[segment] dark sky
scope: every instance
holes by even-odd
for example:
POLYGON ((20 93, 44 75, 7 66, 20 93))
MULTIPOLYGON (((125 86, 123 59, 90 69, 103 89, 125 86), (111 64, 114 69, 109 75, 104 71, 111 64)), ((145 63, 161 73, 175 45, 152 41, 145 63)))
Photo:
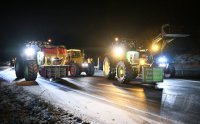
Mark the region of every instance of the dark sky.
POLYGON ((0 4, 0 48, 2 53, 8 53, 9 56, 16 51, 17 46, 28 40, 45 40, 49 38, 52 38, 54 42, 58 43, 65 44, 67 48, 84 48, 90 50, 94 50, 98 53, 97 51, 107 47, 112 41, 115 36, 134 39, 145 45, 149 44, 152 38, 154 38, 160 31, 160 27, 162 24, 169 23, 174 25, 183 26, 191 34, 192 42, 189 42, 196 46, 200 45, 199 37, 200 33, 199 7, 197 2, 180 0, 178 1, 174 0, 172 1, 168 0, 152 1, 147 2, 143 1, 126 1, 124 0, 120 2, 114 1, 81 1, 83 2, 77 1, 62 3, 58 2, 28 3, 21 2, 3 3, 0 4))

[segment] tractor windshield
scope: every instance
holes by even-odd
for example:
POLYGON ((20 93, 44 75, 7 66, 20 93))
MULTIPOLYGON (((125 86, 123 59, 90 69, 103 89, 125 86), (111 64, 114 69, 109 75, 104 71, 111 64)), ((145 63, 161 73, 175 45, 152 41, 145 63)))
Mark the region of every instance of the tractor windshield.
POLYGON ((77 58, 81 57, 81 55, 80 51, 73 51, 71 57, 73 58, 77 58))

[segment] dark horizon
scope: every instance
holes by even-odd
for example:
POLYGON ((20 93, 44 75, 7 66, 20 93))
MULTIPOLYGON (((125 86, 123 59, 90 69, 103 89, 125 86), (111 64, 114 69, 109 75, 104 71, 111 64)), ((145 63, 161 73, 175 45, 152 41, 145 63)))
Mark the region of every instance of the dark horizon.
MULTIPOLYGON (((0 23, 1 30, 0 31, 0 39, 1 37, 0 46, 1 52, 11 56, 17 51, 16 46, 20 46, 28 40, 46 40, 51 37, 55 43, 66 45, 67 48, 83 48, 94 52, 94 54, 99 54, 112 42, 114 37, 120 37, 133 39, 139 42, 145 46, 148 46, 153 38, 160 33, 160 26, 167 23, 178 26, 184 26, 185 30, 190 34, 190 38, 189 45, 191 49, 199 49, 200 41, 199 33, 200 35, 199 17, 198 4, 192 1, 187 2, 178 0, 176 1, 161 2, 163 1, 156 2, 150 1, 151 2, 128 1, 118 2, 114 1, 88 2, 90 1, 80 2, 54 3, 50 2, 46 3, 31 3, 27 4, 17 3, 3 3, 0 7, 1 18, 0 23)), ((188 47, 188 41, 182 41, 181 47, 188 47)))

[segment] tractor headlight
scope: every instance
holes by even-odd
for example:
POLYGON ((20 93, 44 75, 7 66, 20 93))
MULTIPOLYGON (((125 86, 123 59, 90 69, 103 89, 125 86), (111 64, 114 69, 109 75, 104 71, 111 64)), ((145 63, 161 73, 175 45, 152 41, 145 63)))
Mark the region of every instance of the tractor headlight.
POLYGON ((82 67, 88 67, 88 63, 87 62, 83 62, 85 63, 82 63, 82 67))
POLYGON ((28 56, 33 56, 35 54, 35 50, 32 48, 26 48, 25 50, 25 54, 28 56))
POLYGON ((161 67, 166 67, 168 62, 168 59, 164 56, 160 57, 159 57, 157 61, 158 61, 158 66, 161 67))
POLYGON ((145 63, 145 59, 141 58, 139 62, 141 64, 139 65, 144 65, 145 63))
POLYGON ((157 44, 153 44, 155 45, 152 45, 152 48, 153 52, 157 52, 159 50, 159 46, 157 44))
POLYGON ((163 67, 163 68, 167 66, 167 64, 165 63, 161 63, 157 66, 162 67, 163 67))
POLYGON ((168 61, 166 57, 162 56, 163 57, 159 57, 158 60, 159 63, 167 63, 167 61, 168 61))
POLYGON ((122 56, 124 51, 122 47, 115 47, 113 53, 114 51, 114 55, 117 57, 121 57, 122 56))

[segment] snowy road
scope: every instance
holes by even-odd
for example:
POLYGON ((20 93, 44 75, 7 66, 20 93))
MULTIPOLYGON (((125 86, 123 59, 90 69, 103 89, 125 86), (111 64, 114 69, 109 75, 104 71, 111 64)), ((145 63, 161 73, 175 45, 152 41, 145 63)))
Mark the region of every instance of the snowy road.
MULTIPOLYGON (((179 79, 170 79, 164 80, 164 82, 157 85, 158 88, 154 89, 152 86, 143 85, 137 80, 132 81, 130 84, 119 86, 115 80, 108 80, 102 77, 100 72, 98 76, 90 77, 83 76, 75 78, 66 78, 49 81, 42 78, 41 77, 37 78, 38 86, 29 86, 24 88, 28 90, 33 93, 40 95, 51 102, 64 108, 69 109, 76 114, 85 118, 94 123, 162 123, 200 123, 199 115, 200 113, 200 103, 199 105, 200 95, 199 93, 200 89, 200 81, 196 81, 179 79), (41 91, 37 91, 40 87, 41 91)), ((11 83, 17 83, 24 82, 24 79, 14 81, 16 77, 15 76, 13 69, 7 69, 0 72, 0 77, 7 81, 11 83)))

